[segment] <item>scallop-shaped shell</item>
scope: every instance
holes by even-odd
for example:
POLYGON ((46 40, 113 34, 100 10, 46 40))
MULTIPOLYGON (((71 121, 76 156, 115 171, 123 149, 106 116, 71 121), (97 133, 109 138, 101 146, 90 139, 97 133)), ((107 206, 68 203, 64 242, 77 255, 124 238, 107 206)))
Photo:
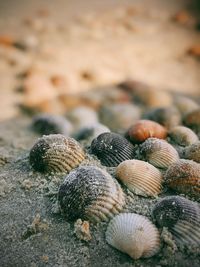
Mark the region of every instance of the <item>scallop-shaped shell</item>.
POLYGON ((182 157, 186 159, 193 160, 199 163, 200 163, 200 141, 199 141, 195 143, 190 145, 190 146, 185 147, 182 153, 182 157))
POLYGON ((163 107, 161 108, 157 108, 149 110, 148 112, 144 114, 143 118, 146 119, 152 120, 159 123, 167 128, 170 128, 181 124, 181 115, 179 111, 174 107, 163 107))
POLYGON ((151 221, 147 218, 143 216, 133 213, 124 213, 116 216, 111 220, 108 226, 106 233, 106 240, 110 245, 123 252, 126 253, 134 259, 145 258, 151 257, 159 251, 160 247, 160 240, 159 233, 157 229, 151 221))
POLYGON ((146 196, 156 196, 161 192, 162 175, 160 171, 152 165, 146 162, 138 160, 127 160, 119 164, 116 170, 116 175, 118 179, 122 181, 131 191, 138 195, 146 196))
POLYGON ((44 136, 38 140, 32 148, 30 152, 29 159, 31 165, 36 171, 45 172, 68 172, 79 165, 85 158, 85 154, 78 142, 77 142, 72 138, 66 137, 59 134, 51 135, 44 136))
POLYGON ((165 139, 167 135, 167 132, 165 128, 161 125, 153 121, 147 120, 140 120, 138 121, 130 127, 126 134, 127 138, 131 140, 131 142, 136 143, 138 143, 142 142, 151 137, 153 137, 161 139, 165 139))
POLYGON ((174 103, 175 105, 178 109, 182 115, 186 115, 185 114, 190 112, 196 109, 198 109, 199 106, 195 101, 188 97, 182 96, 176 96, 174 99, 174 103))
POLYGON ((180 193, 183 193, 193 197, 200 198, 200 164, 190 160, 184 160, 182 159, 177 162, 171 165, 167 170, 164 177, 165 183, 168 187, 180 193))
POLYGON ((168 143, 164 140, 159 139, 155 138, 150 138, 140 145, 139 146, 139 152, 138 158, 147 161, 156 167, 165 169, 169 167, 170 165, 180 159, 178 153, 173 146, 168 143))
POLYGON ((46 113, 35 116, 33 119, 32 128, 37 132, 41 134, 46 134, 44 135, 53 134, 62 134, 68 136, 72 133, 72 128, 73 130, 72 124, 65 118, 61 116, 57 115, 45 114, 46 113))
POLYGON ((184 146, 188 146, 198 141, 199 139, 197 135, 189 128, 184 126, 175 126, 169 131, 168 135, 170 139, 170 143, 171 142, 177 145, 184 146))
POLYGON ((189 112, 183 117, 183 121, 184 125, 185 125, 192 129, 198 134, 200 130, 200 108, 194 110, 190 112, 189 112))
POLYGON ((164 227, 168 227, 169 231, 173 234, 174 239, 176 240, 177 244, 182 245, 198 247, 200 246, 200 205, 187 199, 183 197, 177 196, 170 196, 162 199, 155 205, 152 211, 152 214, 159 226, 164 227))
POLYGON ((99 114, 101 122, 108 126, 112 131, 126 130, 128 128, 137 120, 140 118, 141 112, 140 108, 135 105, 126 103, 118 103, 120 104, 107 105, 102 107, 99 114))
POLYGON ((98 157, 103 165, 107 166, 112 167, 116 166, 123 161, 128 159, 132 159, 134 155, 134 148, 132 144, 125 138, 122 136, 118 134, 114 133, 110 132, 112 133, 104 133, 100 135, 92 141, 91 146, 90 148, 92 153, 98 157))
POLYGON ((123 192, 120 186, 117 181, 112 178, 107 172, 97 167, 91 166, 82 166, 70 172, 70 173, 65 179, 63 183, 60 187, 58 194, 58 200, 60 204, 61 209, 66 215, 69 220, 74 220, 78 218, 84 219, 96 222, 102 221, 106 221, 110 218, 119 213, 122 209, 125 203, 125 200, 123 192))

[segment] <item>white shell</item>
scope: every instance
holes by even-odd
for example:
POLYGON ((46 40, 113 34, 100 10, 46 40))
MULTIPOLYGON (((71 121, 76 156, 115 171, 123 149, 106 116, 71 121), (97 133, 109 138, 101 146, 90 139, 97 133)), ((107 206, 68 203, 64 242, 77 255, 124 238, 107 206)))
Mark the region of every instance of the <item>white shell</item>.
POLYGON ((160 240, 159 233, 157 229, 151 222, 148 218, 134 213, 123 213, 125 214, 120 214, 114 217, 110 222, 107 229, 106 234, 106 240, 110 245, 123 252, 126 253, 134 259, 138 259, 141 257, 146 258, 150 257, 154 255, 159 251, 160 245, 160 240))

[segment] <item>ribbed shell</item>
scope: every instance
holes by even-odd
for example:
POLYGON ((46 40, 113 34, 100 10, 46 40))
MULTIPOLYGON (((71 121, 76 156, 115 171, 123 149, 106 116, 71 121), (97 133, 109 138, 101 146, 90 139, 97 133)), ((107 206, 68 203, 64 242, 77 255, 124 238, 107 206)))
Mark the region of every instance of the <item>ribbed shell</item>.
POLYGON ((198 200, 200 197, 200 164, 193 162, 195 161, 181 159, 181 160, 171 165, 167 170, 164 177, 165 183, 168 187, 180 193, 183 193, 193 197, 196 197, 198 200))
POLYGON ((85 158, 85 154, 78 142, 73 139, 59 134, 51 135, 44 136, 38 140, 32 148, 30 152, 29 159, 31 165, 36 171, 45 172, 68 172, 79 165, 85 158))
POLYGON ((190 129, 188 127, 180 126, 175 126, 169 131, 168 135, 170 138, 170 140, 171 142, 181 146, 188 146, 198 141, 199 139, 197 135, 190 129))
POLYGON ((60 204, 62 210, 66 215, 69 220, 74 220, 79 218, 88 220, 96 222, 104 221, 108 220, 121 211, 125 203, 124 194, 118 182, 113 179, 107 172, 99 168, 92 166, 84 166, 72 171, 65 179, 63 183, 60 187, 58 195, 58 200, 60 204))
POLYGON ((157 196, 160 192, 161 190, 162 176, 161 172, 152 165, 146 162, 138 160, 126 160, 118 165, 116 172, 117 178, 123 182, 131 191, 138 195, 146 196, 157 196))
POLYGON ((159 233, 157 229, 151 222, 148 218, 134 213, 126 213, 115 216, 111 221, 108 226, 106 233, 106 240, 110 245, 123 252, 126 253, 134 259, 145 258, 150 257, 154 255, 159 251, 160 247, 160 240, 159 233))
POLYGON ((178 153, 173 146, 168 143, 164 140, 159 139, 155 138, 149 138, 143 143, 139 146, 139 155, 140 159, 148 161, 150 163, 156 167, 161 168, 167 168, 173 163, 180 159, 178 153))
POLYGON ((190 112, 198 108, 199 106, 195 101, 188 97, 182 96, 176 96, 174 100, 174 103, 177 108, 178 108, 182 115, 186 115, 185 114, 190 112))
POLYGON ((131 140, 131 142, 136 143, 140 143, 144 141, 149 138, 153 137, 161 139, 165 139, 167 135, 167 132, 165 128, 161 125, 153 121, 147 120, 140 120, 138 121, 130 127, 126 134, 127 138, 131 140))
POLYGON ((154 206, 152 213, 153 216, 156 220, 159 226, 164 227, 168 227, 169 231, 172 233, 174 238, 179 245, 182 245, 198 247, 200 246, 200 205, 187 199, 183 197, 175 196, 170 196, 162 199, 154 206))
POLYGON ((132 144, 125 138, 122 136, 118 134, 114 133, 110 132, 112 133, 104 133, 100 135, 92 141, 91 146, 91 152, 98 157, 103 165, 112 167, 116 166, 123 161, 127 159, 132 159, 134 154, 134 148, 132 144))

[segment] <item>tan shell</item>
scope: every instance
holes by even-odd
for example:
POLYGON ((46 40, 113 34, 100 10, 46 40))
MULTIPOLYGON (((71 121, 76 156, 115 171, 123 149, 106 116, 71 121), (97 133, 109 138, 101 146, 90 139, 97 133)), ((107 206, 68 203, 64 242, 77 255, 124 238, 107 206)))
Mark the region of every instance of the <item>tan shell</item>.
POLYGON ((160 240, 159 233, 157 229, 151 222, 148 218, 134 213, 123 213, 125 214, 120 214, 114 217, 110 222, 107 229, 106 234, 106 240, 110 245, 119 250, 127 254, 134 259, 145 258, 150 257, 154 255, 159 251, 160 247, 160 240))
POLYGON ((183 96, 176 96, 174 100, 174 103, 177 108, 178 108, 182 115, 184 115, 196 109, 198 109, 199 105, 194 101, 191 98, 183 96))
POLYGON ((157 196, 160 192, 161 190, 162 176, 161 172, 152 165, 146 162, 138 160, 127 160, 119 164, 116 170, 116 175, 118 179, 122 181, 131 191, 138 195, 146 196, 157 196))
POLYGON ((197 142, 189 146, 185 147, 182 153, 182 157, 186 159, 193 160, 199 163, 200 163, 200 141, 197 142))
POLYGON ((168 135, 170 138, 170 140, 171 142, 176 144, 177 145, 184 146, 188 146, 198 141, 199 139, 198 137, 190 128, 182 126, 175 126, 169 131, 168 135))

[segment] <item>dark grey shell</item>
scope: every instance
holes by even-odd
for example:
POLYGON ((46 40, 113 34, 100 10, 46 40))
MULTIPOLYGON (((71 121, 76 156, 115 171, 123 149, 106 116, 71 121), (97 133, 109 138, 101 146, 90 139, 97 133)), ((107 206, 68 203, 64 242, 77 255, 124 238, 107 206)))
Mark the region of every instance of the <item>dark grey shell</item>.
POLYGON ((85 219, 96 222, 103 221, 107 221, 107 220, 120 212, 125 203, 124 195, 122 190, 119 184, 105 171, 97 167, 91 166, 82 166, 71 172, 65 179, 63 183, 60 187, 58 194, 58 199, 61 209, 66 216, 68 220, 74 220, 78 218, 85 219))
POLYGON ((169 231, 172 233, 174 238, 178 244, 183 245, 189 245, 193 246, 198 247, 200 246, 200 207, 198 203, 189 200, 183 197, 175 196, 170 196, 162 199, 153 207, 152 214, 158 225, 162 227, 168 227, 169 231))
POLYGON ((112 167, 116 166, 123 161, 128 159, 132 159, 134 155, 134 147, 127 139, 122 136, 118 134, 114 133, 110 132, 112 133, 104 133, 100 135, 92 141, 91 146, 91 152, 98 157, 103 165, 107 166, 112 167))
POLYGON ((62 134, 66 136, 68 136, 72 133, 72 129, 73 129, 72 125, 68 120, 63 117, 58 115, 45 114, 41 114, 39 115, 38 115, 33 118, 32 127, 34 130, 35 131, 43 135, 54 134, 62 134))
POLYGON ((29 157, 29 161, 31 166, 37 171, 44 172, 68 172, 79 165, 85 158, 85 154, 78 142, 72 138, 66 137, 59 134, 51 135, 44 136, 38 140, 35 144, 31 149, 29 157))

